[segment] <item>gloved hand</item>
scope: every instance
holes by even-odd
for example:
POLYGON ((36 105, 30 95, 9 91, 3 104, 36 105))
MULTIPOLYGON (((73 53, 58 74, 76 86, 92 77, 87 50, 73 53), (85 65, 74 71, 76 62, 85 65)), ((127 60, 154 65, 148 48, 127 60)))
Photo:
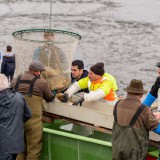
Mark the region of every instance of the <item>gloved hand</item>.
POLYGON ((64 93, 64 98, 63 103, 69 102, 68 101, 68 94, 66 93, 64 93))
POLYGON ((56 96, 61 102, 66 103, 68 100, 68 94, 64 93, 57 93, 56 96))
POLYGON ((82 97, 80 98, 74 102, 73 102, 72 106, 73 105, 77 106, 79 103, 81 107, 82 105, 83 100, 84 102, 84 98, 82 97))

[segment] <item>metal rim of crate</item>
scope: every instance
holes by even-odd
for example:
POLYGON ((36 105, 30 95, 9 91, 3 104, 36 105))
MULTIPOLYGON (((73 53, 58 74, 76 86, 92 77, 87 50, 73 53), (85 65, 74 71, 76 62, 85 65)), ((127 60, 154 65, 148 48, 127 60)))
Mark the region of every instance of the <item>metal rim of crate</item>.
POLYGON ((63 30, 51 29, 27 29, 25 30, 21 30, 13 32, 12 35, 14 38, 25 41, 36 42, 43 42, 45 41, 31 40, 27 39, 22 37, 23 34, 25 33, 29 33, 34 32, 32 33, 37 32, 48 32, 46 31, 57 33, 61 33, 76 37, 79 41, 81 38, 81 36, 77 33, 72 32, 63 30), (17 35, 21 35, 20 39, 18 36, 17 38, 17 35))

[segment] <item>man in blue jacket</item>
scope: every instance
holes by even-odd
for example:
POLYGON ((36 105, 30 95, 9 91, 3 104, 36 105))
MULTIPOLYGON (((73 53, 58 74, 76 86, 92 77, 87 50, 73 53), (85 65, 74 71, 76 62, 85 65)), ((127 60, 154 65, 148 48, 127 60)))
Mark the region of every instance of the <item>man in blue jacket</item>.
MULTIPOLYGON (((146 97, 143 103, 144 104, 148 106, 149 108, 153 103, 158 97, 159 96, 160 96, 159 94, 158 96, 158 92, 160 88, 160 62, 159 62, 155 65, 158 67, 158 71, 159 75, 156 80, 147 96, 146 97)), ((160 112, 155 112, 153 114, 158 118, 156 119, 160 119, 160 112)))
POLYGON ((0 160, 16 160, 16 158, 17 154, 23 152, 24 150, 24 134, 23 123, 27 121, 31 116, 31 113, 29 108, 23 96, 19 93, 15 92, 12 90, 8 88, 9 84, 7 78, 4 74, 0 74, 0 160))

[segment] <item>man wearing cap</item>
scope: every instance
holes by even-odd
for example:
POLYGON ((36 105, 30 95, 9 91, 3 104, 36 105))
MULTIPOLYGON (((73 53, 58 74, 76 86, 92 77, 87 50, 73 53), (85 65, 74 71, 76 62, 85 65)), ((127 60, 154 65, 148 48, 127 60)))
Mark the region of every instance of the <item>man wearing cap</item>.
POLYGON ((89 72, 88 77, 82 79, 77 82, 73 83, 65 92, 64 96, 64 100, 65 102, 67 98, 65 97, 70 97, 79 90, 88 88, 89 89, 89 93, 85 93, 84 96, 79 99, 73 103, 73 105, 77 105, 82 103, 84 101, 95 101, 99 100, 102 101, 111 105, 115 104, 117 100, 117 96, 115 92, 118 89, 115 78, 111 75, 107 73, 105 73, 104 67, 104 63, 97 63, 91 67, 89 72))
POLYGON ((150 108, 141 103, 141 99, 143 95, 143 94, 147 93, 147 91, 143 89, 143 85, 141 80, 132 79, 128 87, 123 89, 127 92, 127 94, 126 98, 117 102, 114 108, 113 115, 114 117, 114 121, 112 133, 112 150, 113 160, 142 160, 146 159, 148 146, 149 132, 149 131, 153 131, 158 134, 160 134, 160 125, 158 121, 154 116, 150 108))
POLYGON ((40 78, 41 73, 44 69, 44 65, 39 61, 35 61, 31 62, 29 66, 29 71, 25 72, 24 74, 19 76, 12 81, 11 86, 13 88, 17 91, 23 94, 27 102, 30 107, 32 114, 32 118, 28 121, 26 122, 24 126, 25 130, 26 150, 27 151, 22 154, 17 155, 17 160, 39 160, 39 158, 42 146, 42 135, 43 131, 42 124, 41 118, 42 120, 42 99, 44 99, 48 102, 54 101, 54 97, 50 90, 49 84, 44 80, 40 78))

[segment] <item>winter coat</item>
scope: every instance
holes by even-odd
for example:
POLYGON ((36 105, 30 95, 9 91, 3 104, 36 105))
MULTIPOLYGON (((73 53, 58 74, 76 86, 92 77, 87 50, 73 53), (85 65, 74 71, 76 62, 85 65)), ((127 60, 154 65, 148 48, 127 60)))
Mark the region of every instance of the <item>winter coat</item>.
MULTIPOLYGON (((78 80, 76 80, 72 77, 72 73, 71 76, 71 83, 73 83, 79 80, 88 76, 88 71, 87 70, 83 70, 83 74, 81 76, 78 80)), ((79 91, 78 92, 78 93, 81 92, 89 93, 89 91, 87 87, 86 89, 82 89, 79 91)))
POLYGON ((19 93, 13 91, 9 89, 5 89, 5 90, 0 91, 0 153, 6 152, 12 154, 16 154, 24 151, 24 131, 23 127, 24 125, 23 123, 28 120, 31 116, 31 113, 29 108, 23 96, 19 93))
POLYGON ((12 56, 3 56, 3 61, 1 67, 1 73, 5 74, 7 76, 13 75, 15 70, 15 56, 14 55, 12 56))

